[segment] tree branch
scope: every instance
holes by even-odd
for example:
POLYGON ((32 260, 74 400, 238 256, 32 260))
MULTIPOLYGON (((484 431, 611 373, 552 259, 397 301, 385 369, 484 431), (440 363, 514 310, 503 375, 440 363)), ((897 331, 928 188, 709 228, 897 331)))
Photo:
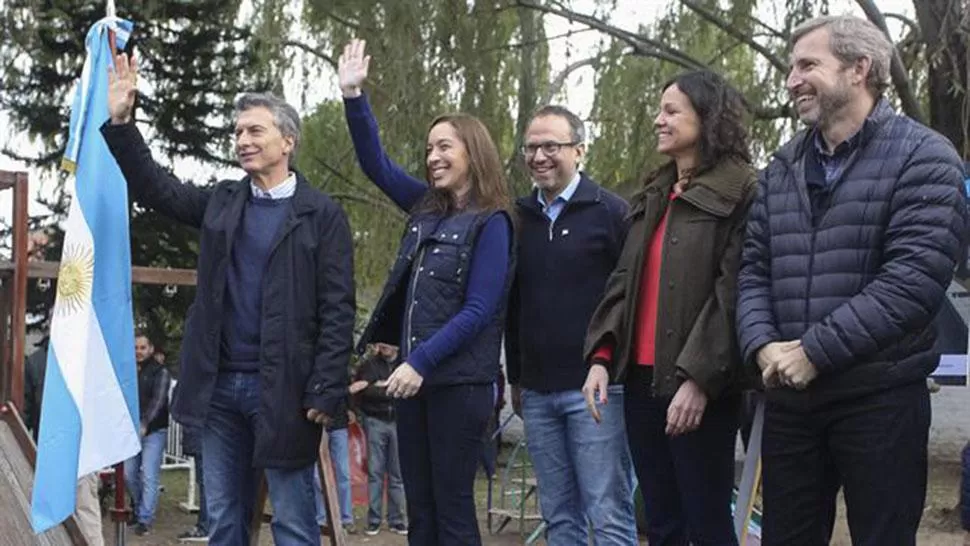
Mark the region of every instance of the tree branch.
POLYGON ((744 32, 732 25, 716 14, 708 10, 693 0, 681 0, 681 3, 686 6, 703 19, 717 27, 733 38, 747 45, 752 49, 761 55, 773 66, 780 72, 784 74, 788 72, 788 63, 776 55, 767 48, 754 40, 748 33, 744 32))
POLYGON ((587 66, 591 66, 595 67, 599 62, 601 55, 597 55, 574 62, 566 67, 555 76, 551 81, 549 86, 539 100, 539 104, 548 104, 556 94, 560 92, 571 73, 579 69, 587 66))
POLYGON ((365 199, 369 202, 374 203, 382 202, 386 207, 391 208, 390 204, 385 202, 381 199, 381 195, 373 191, 370 187, 366 187, 343 173, 321 158, 314 156, 313 159, 316 163, 338 180, 344 183, 352 189, 357 191, 361 199, 365 199))
POLYGON ((758 120, 773 120, 792 117, 790 105, 786 104, 785 105, 773 107, 751 106, 750 110, 754 118, 758 120))
POLYGON ((406 214, 398 208, 384 201, 380 201, 356 194, 338 192, 336 193, 328 193, 328 196, 336 200, 342 200, 351 201, 371 206, 375 208, 392 212, 394 216, 401 218, 405 218, 406 214))
MULTIPOLYGON (((910 117, 922 123, 924 118, 901 57, 899 50, 894 46, 891 62, 891 78, 900 100, 903 111, 910 117)), ((882 13, 872 0, 856 0, 858 4, 866 14, 867 18, 883 32, 890 41, 892 40, 889 34, 885 18, 882 13)))
POLYGON ((552 14, 597 30, 624 42, 633 49, 633 54, 666 60, 683 67, 691 69, 702 69, 707 67, 704 63, 677 49, 643 35, 633 33, 607 23, 595 17, 563 8, 555 8, 534 3, 530 0, 516 0, 516 5, 548 14, 552 14))
POLYGON ((332 57, 304 43, 293 40, 284 40, 279 44, 283 47, 295 47, 320 59, 328 63, 335 69, 338 67, 337 61, 332 57))
POLYGON ((898 13, 884 13, 883 16, 887 19, 895 19, 908 26, 915 40, 921 40, 921 30, 917 22, 910 18, 898 13))
POLYGON ((536 40, 521 41, 516 43, 506 44, 486 48, 476 49, 476 53, 485 53, 495 51, 509 51, 526 48, 543 43, 547 43, 558 39, 570 37, 577 34, 593 31, 597 29, 590 28, 574 31, 570 31, 556 35, 536 40))

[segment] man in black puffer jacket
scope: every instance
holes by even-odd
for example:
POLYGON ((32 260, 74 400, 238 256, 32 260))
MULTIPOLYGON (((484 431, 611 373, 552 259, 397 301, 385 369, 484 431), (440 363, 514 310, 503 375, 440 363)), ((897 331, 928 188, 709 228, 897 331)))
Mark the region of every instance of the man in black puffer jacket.
POLYGON ((792 66, 787 85, 800 117, 809 127, 776 153, 761 177, 759 194, 752 206, 739 279, 738 324, 743 358, 753 367, 757 362, 768 390, 763 445, 764 545, 828 545, 834 520, 836 491, 843 486, 854 545, 912 545, 925 501, 930 406, 925 380, 938 364, 932 323, 951 280, 965 223, 962 165, 951 144, 937 133, 894 111, 882 95, 888 86, 892 46, 875 26, 858 18, 843 16, 812 19, 793 32, 792 66))

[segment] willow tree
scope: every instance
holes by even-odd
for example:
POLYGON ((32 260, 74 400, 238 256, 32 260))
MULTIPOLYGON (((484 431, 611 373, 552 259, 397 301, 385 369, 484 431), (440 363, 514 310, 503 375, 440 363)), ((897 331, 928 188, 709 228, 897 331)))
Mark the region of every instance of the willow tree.
MULTIPOLYGON (((309 79, 336 88, 325 79, 335 79, 335 61, 346 42, 354 36, 367 40, 367 49, 373 60, 365 89, 377 117, 387 153, 413 175, 423 177, 428 124, 439 114, 459 110, 478 116, 488 128, 507 164, 515 188, 526 187, 515 160, 521 129, 548 88, 548 50, 540 16, 529 10, 507 9, 506 1, 420 0, 409 2, 368 0, 307 2, 296 22, 304 27, 303 38, 284 38, 283 47, 306 52, 319 61, 309 79)), ((392 262, 405 217, 360 172, 347 131, 340 99, 325 100, 305 122, 305 144, 300 160, 300 168, 342 202, 349 215, 356 240, 356 277, 362 304, 372 303, 392 262)))

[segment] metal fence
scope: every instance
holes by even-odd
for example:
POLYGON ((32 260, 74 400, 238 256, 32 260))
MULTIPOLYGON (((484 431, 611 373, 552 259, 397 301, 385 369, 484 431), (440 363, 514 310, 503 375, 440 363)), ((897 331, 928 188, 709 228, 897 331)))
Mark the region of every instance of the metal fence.
MULTIPOLYGON (((192 459, 183 453, 182 442, 182 426, 170 417, 167 432, 167 438, 166 447, 162 464, 162 470, 177 469, 190 469, 192 459)), ((173 380, 169 393, 169 401, 171 401, 171 397, 177 381, 173 380)))

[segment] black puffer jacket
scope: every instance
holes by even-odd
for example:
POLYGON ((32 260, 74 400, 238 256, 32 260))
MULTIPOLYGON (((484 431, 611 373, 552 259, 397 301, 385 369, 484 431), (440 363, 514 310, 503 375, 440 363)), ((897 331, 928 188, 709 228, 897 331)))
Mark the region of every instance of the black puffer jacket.
POLYGON ((922 380, 937 366, 938 356, 932 351, 935 335, 933 322, 952 277, 965 222, 962 164, 951 144, 940 135, 906 117, 895 114, 886 101, 879 102, 861 130, 858 146, 834 184, 826 211, 813 222, 812 208, 806 187, 805 161, 813 141, 810 130, 800 133, 774 157, 759 179, 759 192, 751 208, 739 278, 738 321, 740 344, 745 361, 752 366, 758 350, 768 342, 801 339, 808 357, 820 374, 807 390, 773 389, 768 399, 802 405, 815 404, 922 380))

